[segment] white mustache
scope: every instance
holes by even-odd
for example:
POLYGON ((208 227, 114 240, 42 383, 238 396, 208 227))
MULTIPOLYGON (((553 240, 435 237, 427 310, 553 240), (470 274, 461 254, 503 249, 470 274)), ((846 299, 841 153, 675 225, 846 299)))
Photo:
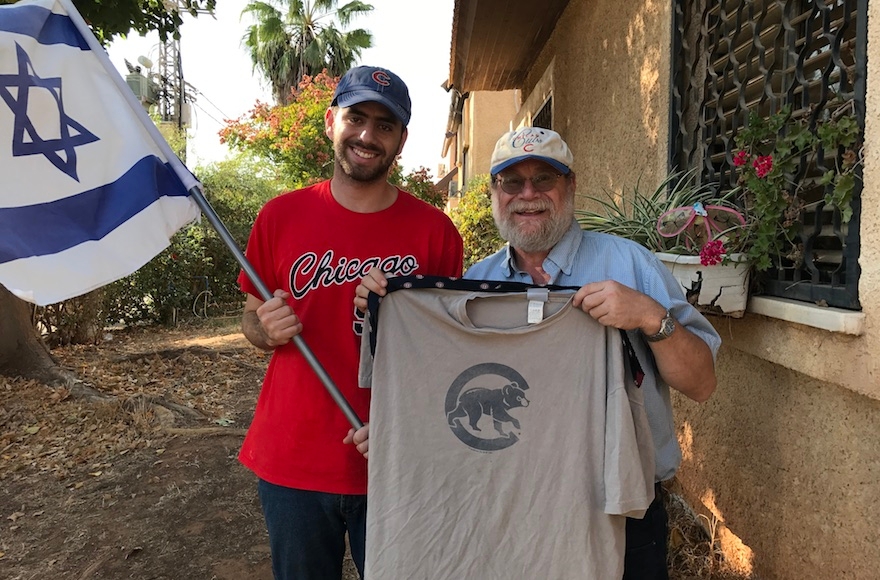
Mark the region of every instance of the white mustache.
POLYGON ((545 201, 539 201, 537 202, 519 202, 515 204, 511 204, 508 209, 511 213, 526 212, 536 212, 552 210, 552 204, 545 201))

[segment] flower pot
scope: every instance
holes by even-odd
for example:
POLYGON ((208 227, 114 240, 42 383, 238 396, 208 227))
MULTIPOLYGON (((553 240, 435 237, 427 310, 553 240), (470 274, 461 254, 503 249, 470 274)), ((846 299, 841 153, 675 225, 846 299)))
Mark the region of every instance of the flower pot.
POLYGON ((655 254, 667 267, 679 282, 688 301, 703 313, 721 315, 739 318, 744 315, 748 298, 749 268, 745 261, 745 256, 741 254, 734 254, 730 256, 731 263, 723 265, 702 266, 699 256, 682 255, 657 252, 655 254))

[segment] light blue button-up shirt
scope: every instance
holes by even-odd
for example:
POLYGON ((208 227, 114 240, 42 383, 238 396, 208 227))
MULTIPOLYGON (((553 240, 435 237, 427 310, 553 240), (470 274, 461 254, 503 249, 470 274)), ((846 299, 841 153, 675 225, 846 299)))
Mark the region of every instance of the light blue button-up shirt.
MULTIPOLYGON (((550 277, 550 284, 579 287, 589 283, 607 280, 613 280, 646 294, 671 311, 677 322, 704 340, 715 358, 721 342, 719 335, 705 317, 686 301, 682 287, 666 267, 648 250, 635 242, 611 235, 582 230, 574 219, 571 227, 551 251, 543 263, 543 269, 550 277)), ((670 478, 676 473, 681 461, 681 451, 676 437, 668 386, 659 379, 652 352, 639 331, 628 331, 645 374, 642 386, 647 413, 655 445, 656 481, 663 481, 670 478)), ((463 277, 471 279, 497 280, 533 283, 529 273, 517 268, 512 248, 506 247, 469 268, 463 277)))

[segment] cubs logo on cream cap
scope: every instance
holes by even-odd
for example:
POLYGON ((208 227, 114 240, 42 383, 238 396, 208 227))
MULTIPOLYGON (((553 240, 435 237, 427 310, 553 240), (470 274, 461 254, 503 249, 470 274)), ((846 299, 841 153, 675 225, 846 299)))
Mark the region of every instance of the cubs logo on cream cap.
POLYGON ((558 133, 548 129, 537 127, 525 127, 505 134, 497 141, 490 163, 490 173, 494 175, 511 166, 527 159, 536 159, 548 163, 563 174, 570 174, 573 156, 567 145, 558 133))

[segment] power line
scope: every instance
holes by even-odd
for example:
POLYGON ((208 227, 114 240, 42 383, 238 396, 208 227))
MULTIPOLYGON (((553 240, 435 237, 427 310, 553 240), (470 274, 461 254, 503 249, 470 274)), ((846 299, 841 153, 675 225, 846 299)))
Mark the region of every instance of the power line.
POLYGON ((201 97, 216 109, 221 115, 225 119, 230 119, 231 117, 227 115, 215 104, 201 91, 199 89, 195 89, 200 97, 201 97))
POLYGON ((217 124, 221 125, 225 124, 223 122, 217 119, 209 113, 196 102, 192 102, 191 104, 195 107, 203 112, 210 118, 216 122, 217 124))

